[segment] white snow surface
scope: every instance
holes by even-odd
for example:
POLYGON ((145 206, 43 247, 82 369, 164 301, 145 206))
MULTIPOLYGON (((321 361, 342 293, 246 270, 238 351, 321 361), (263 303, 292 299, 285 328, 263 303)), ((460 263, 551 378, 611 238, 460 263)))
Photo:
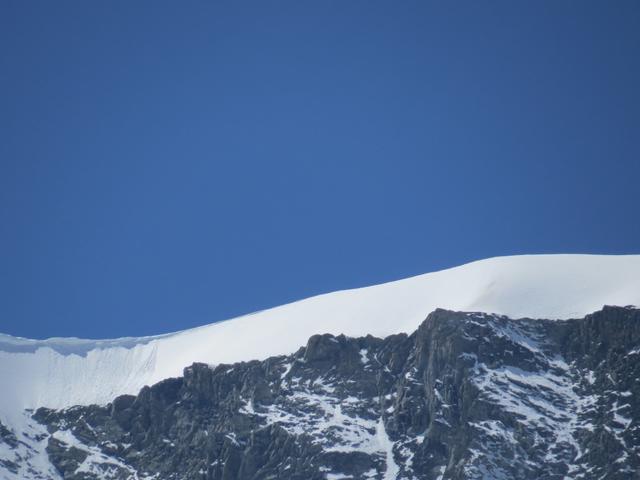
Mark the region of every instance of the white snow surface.
POLYGON ((250 360, 294 352, 314 334, 326 333, 362 336, 369 334, 381 337, 400 332, 412 333, 435 308, 493 313, 516 317, 561 319, 581 317, 608 305, 640 305, 640 255, 603 256, 595 255, 527 255, 486 259, 450 269, 374 286, 325 294, 256 313, 180 332, 152 337, 101 340, 63 339, 33 340, 0 335, 0 384, 4 387, 0 399, 0 422, 12 425, 22 409, 39 407, 62 408, 77 404, 107 403, 120 394, 135 394, 142 387, 169 377, 180 376, 184 367, 196 362, 215 364, 250 360))

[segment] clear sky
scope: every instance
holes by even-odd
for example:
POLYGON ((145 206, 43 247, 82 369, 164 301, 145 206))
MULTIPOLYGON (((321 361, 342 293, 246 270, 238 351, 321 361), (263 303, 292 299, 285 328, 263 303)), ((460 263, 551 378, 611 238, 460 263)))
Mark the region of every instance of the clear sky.
POLYGON ((0 3, 0 332, 32 337, 62 336, 105 337, 162 333, 211 322, 328 291, 383 282, 491 256, 543 252, 640 253, 640 7, 639 1, 312 1, 4 1, 0 3))

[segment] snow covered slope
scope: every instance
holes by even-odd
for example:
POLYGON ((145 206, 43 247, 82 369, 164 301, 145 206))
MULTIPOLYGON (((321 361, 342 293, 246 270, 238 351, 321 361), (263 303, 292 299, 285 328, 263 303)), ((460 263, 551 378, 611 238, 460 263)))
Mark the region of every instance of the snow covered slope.
POLYGON ((381 285, 321 295, 261 312, 181 332, 154 337, 107 340, 53 339, 38 341, 0 335, 0 384, 4 387, 0 399, 0 421, 12 423, 10 418, 24 409, 42 406, 60 408, 76 404, 105 403, 122 393, 136 393, 141 387, 171 376, 181 375, 183 368, 194 362, 225 363, 261 358, 293 352, 315 333, 384 336, 395 333, 413 331, 430 312, 439 307, 453 310, 478 311, 503 314, 515 318, 564 318, 579 317, 599 309, 604 305, 640 305, 640 256, 532 255, 494 258, 381 285))

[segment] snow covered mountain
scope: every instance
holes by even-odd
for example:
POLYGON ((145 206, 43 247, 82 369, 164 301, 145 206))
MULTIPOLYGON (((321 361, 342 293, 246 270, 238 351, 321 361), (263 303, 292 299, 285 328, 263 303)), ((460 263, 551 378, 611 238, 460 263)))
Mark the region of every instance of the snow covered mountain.
MULTIPOLYGON (((431 478, 433 471, 449 472, 448 462, 471 461, 458 452, 456 455, 441 449, 431 451, 439 460, 427 464, 429 475, 407 470, 405 455, 430 455, 407 446, 402 451, 400 430, 389 423, 401 405, 380 400, 380 397, 393 399, 399 388, 408 389, 399 376, 416 375, 416 385, 420 385, 408 400, 428 412, 420 421, 414 412, 408 416, 418 423, 407 430, 406 418, 394 419, 420 445, 425 434, 433 442, 443 442, 442 434, 429 437, 428 433, 439 414, 444 423, 459 422, 462 417, 449 417, 435 410, 443 405, 460 405, 461 392, 456 392, 463 384, 479 390, 479 385, 485 385, 485 399, 493 392, 495 403, 510 396, 516 387, 508 387, 510 381, 523 391, 528 388, 542 393, 539 401, 548 405, 529 406, 529 426, 514 429, 519 423, 517 413, 511 412, 512 417, 498 417, 482 410, 473 420, 499 444, 510 436, 521 434, 544 418, 548 431, 535 432, 547 438, 566 419, 575 423, 562 438, 555 438, 557 452, 521 447, 525 450, 509 450, 509 455, 520 455, 526 451, 534 464, 547 456, 550 463, 564 462, 577 456, 570 445, 573 441, 583 456, 584 433, 575 433, 580 425, 587 425, 585 419, 569 418, 573 403, 589 410, 588 387, 580 387, 588 371, 598 369, 589 363, 571 366, 568 361, 575 352, 557 339, 568 331, 561 320, 556 328, 542 322, 530 327, 528 320, 520 320, 523 330, 513 324, 495 328, 501 322, 511 322, 498 316, 475 315, 470 328, 464 321, 454 329, 462 339, 474 323, 485 324, 486 332, 461 350, 454 348, 461 357, 476 360, 468 365, 449 356, 448 359, 459 368, 446 374, 459 375, 460 368, 468 378, 462 383, 459 377, 436 403, 428 389, 433 392, 433 382, 445 380, 432 375, 444 375, 443 365, 415 364, 407 359, 419 351, 436 348, 430 343, 427 346, 415 343, 415 333, 429 313, 439 308, 455 311, 482 312, 523 319, 524 316, 532 319, 569 320, 601 309, 604 305, 640 305, 640 256, 534 255, 487 259, 446 270, 376 286, 326 294, 235 319, 177 333, 144 338, 125 338, 116 340, 49 339, 42 341, 0 336, 0 383, 4 386, 0 397, 0 476, 5 463, 7 478, 54 478, 64 471, 74 452, 69 450, 75 441, 77 450, 85 452, 83 461, 70 466, 64 478, 106 478, 103 471, 98 477, 91 477, 83 468, 90 469, 90 460, 84 467, 81 465, 91 450, 92 455, 106 455, 104 445, 113 444, 114 455, 108 463, 117 473, 113 478, 144 478, 143 474, 126 462, 120 450, 128 443, 121 439, 132 434, 123 425, 111 428, 101 407, 75 407, 65 412, 80 411, 86 417, 97 415, 103 419, 91 428, 101 429, 103 437, 86 434, 84 443, 76 437, 79 419, 60 410, 68 407, 109 404, 109 415, 115 415, 113 402, 120 395, 135 395, 143 387, 171 377, 182 377, 184 369, 195 363, 216 365, 267 359, 263 372, 248 384, 246 378, 235 378, 240 389, 255 397, 255 391, 269 391, 266 404, 259 394, 257 406, 237 396, 225 408, 235 408, 243 401, 244 414, 253 420, 243 420, 239 428, 234 415, 211 427, 215 430, 248 435, 252 428, 265 427, 258 419, 271 419, 292 436, 286 424, 304 428, 311 406, 276 402, 273 395, 297 396, 302 402, 319 402, 313 395, 326 397, 318 408, 321 410, 331 407, 333 413, 328 416, 334 424, 325 426, 322 422, 307 427, 321 430, 333 427, 339 433, 346 425, 355 425, 348 435, 362 435, 362 442, 373 442, 367 454, 374 455, 367 460, 361 459, 367 470, 348 473, 337 464, 319 478, 431 478), (334 375, 329 385, 327 372, 314 369, 292 377, 297 362, 305 362, 298 349, 317 334, 345 335, 347 338, 367 337, 360 341, 362 365, 355 371, 351 359, 349 374, 357 385, 351 391, 344 383, 351 380, 334 375), (393 343, 391 356, 382 361, 384 355, 376 353, 376 366, 365 367, 374 357, 367 357, 369 351, 385 347, 367 335, 387 339, 396 334, 412 334, 413 342, 404 346, 393 343), (486 351, 477 349, 483 344, 483 338, 503 338, 506 330, 509 334, 503 349, 491 353, 495 358, 491 360, 486 351), (334 413, 348 398, 363 404, 347 413, 334 413), (282 379, 300 380, 283 393, 282 379), (521 378, 539 376, 538 384, 526 386, 521 378), (504 358, 504 352, 523 350, 518 359, 504 358), (34 419, 24 411, 46 407, 34 419), (363 382, 374 382, 365 395, 359 390, 363 382), (556 398, 553 392, 545 394, 550 385, 560 385, 556 398), (380 384, 380 375, 396 372, 380 384), (378 461, 376 455, 384 453, 386 460, 378 461), (10 448, 11 442, 28 446, 10 448), (478 374, 470 377, 469 370, 475 368, 478 374), (528 354, 530 364, 521 364, 528 354), (126 472, 137 472, 135 476, 127 477, 126 472), (583 388, 583 396, 574 389, 583 388), (329 395, 338 389, 340 395, 329 395), (536 408, 544 410, 544 416, 536 408)), ((632 444, 610 451, 620 455, 637 455, 634 449, 640 443, 620 435, 621 441, 632 444)), ((468 468, 450 469, 450 478, 501 478, 492 476, 474 477, 468 468)), ((223 476, 223 470, 198 467, 204 478, 255 478, 223 476)), ((590 478, 588 463, 573 463, 575 476, 570 478, 590 478)), ((324 446, 325 453, 343 448, 353 452, 353 443, 324 446)), ((300 478, 315 478, 308 468, 298 467, 300 478)), ((171 395, 158 397, 175 406, 182 402, 171 395)), ((635 417, 622 415, 629 429, 635 417)), ((632 333, 635 319, 623 324, 632 333)), ((236 454, 225 449, 226 463, 236 454)), ((602 369, 602 375, 612 375, 615 369, 602 369)), ((600 418, 602 428, 616 429, 600 418)), ((180 478, 192 478, 193 471, 184 472, 180 478)), ((122 402, 144 402, 127 396, 122 402)), ((537 475, 535 468, 520 478, 537 475)), ((488 465, 477 462, 477 473, 488 465)), ((494 471, 509 471, 496 463, 494 471)), ((269 469, 273 478, 286 478, 269 469)), ((279 458, 279 468, 285 468, 285 459, 279 458)), ((619 390, 621 400, 629 390, 619 390)), ((625 468, 632 468, 635 463, 624 463, 625 468)), ((623 403, 615 403, 615 408, 622 408, 623 403)), ((562 467, 553 471, 562 474, 562 467)), ((180 392, 184 384, 175 387, 180 392)))
POLYGON ((355 337, 369 334, 379 337, 414 331, 432 310, 437 308, 502 314, 514 318, 526 317, 564 319, 581 317, 606 305, 640 305, 640 256, 534 255, 493 258, 381 285, 326 294, 230 320, 176 333, 154 337, 107 340, 55 339, 39 341, 0 335, 0 381, 7 389, 0 399, 0 419, 10 411, 41 407, 60 408, 77 404, 106 403, 121 394, 135 394, 142 387, 182 373, 183 368, 195 362, 214 364, 260 359, 293 352, 315 334, 328 333, 355 337))
POLYGON ((184 370, 184 374, 142 389, 137 396, 121 395, 106 405, 76 406, 60 410, 39 408, 20 431, 0 425, 0 477, 9 479, 130 480, 134 479, 283 480, 333 480, 340 479, 423 480, 561 479, 636 480, 640 467, 640 309, 630 307, 607 307, 584 318, 569 320, 512 319, 495 315, 435 310, 415 332, 379 338, 315 335, 294 354, 213 367, 197 362, 184 370))

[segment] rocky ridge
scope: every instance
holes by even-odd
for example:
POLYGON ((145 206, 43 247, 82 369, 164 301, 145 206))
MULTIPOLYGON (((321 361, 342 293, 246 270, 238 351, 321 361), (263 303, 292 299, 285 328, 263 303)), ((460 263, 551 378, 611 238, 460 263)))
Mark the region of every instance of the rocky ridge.
POLYGON ((637 479, 640 463, 640 310, 629 307, 607 307, 582 319, 559 321, 522 319, 513 320, 503 316, 435 310, 412 335, 398 334, 386 338, 315 335, 295 354, 227 365, 194 364, 184 370, 184 375, 142 389, 137 396, 124 395, 105 406, 77 406, 62 410, 38 409, 30 417, 29 432, 17 432, 0 424, 0 473, 8 478, 121 479, 301 480, 306 479, 418 479, 433 480, 490 479, 637 479))

